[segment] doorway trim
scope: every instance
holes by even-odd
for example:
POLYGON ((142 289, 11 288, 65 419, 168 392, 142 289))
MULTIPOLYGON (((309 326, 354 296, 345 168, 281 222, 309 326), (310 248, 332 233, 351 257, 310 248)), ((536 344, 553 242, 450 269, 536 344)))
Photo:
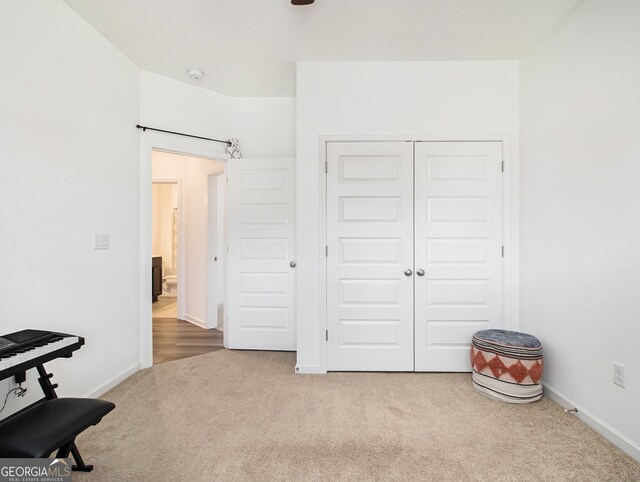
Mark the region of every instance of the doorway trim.
MULTIPOLYGON (((503 291, 502 305, 504 329, 518 330, 519 326, 519 190, 519 162, 516 143, 512 143, 509 135, 492 133, 482 134, 470 134, 381 136, 371 135, 318 135, 319 147, 318 166, 319 174, 319 226, 320 240, 327 245, 327 177, 325 169, 328 142, 501 142, 504 165, 504 172, 502 178, 502 200, 503 220, 502 233, 504 248, 502 287, 503 291)), ((328 328, 327 311, 327 260, 323 247, 318 254, 320 271, 318 275, 319 279, 319 313, 320 327, 318 340, 320 344, 319 357, 319 365, 316 369, 307 371, 298 370, 299 373, 327 373, 327 344, 324 334, 328 328)))
POLYGON ((139 190, 140 194, 139 203, 139 253, 140 257, 139 264, 139 341, 140 365, 142 369, 151 367, 153 362, 151 290, 152 238, 152 229, 151 225, 152 215, 151 191, 152 187, 152 150, 159 150, 187 156, 199 157, 226 163, 228 159, 223 147, 205 140, 189 138, 182 138, 168 134, 150 131, 141 131, 139 135, 140 143, 140 179, 139 190))
MULTIPOLYGON (((223 211, 218 204, 219 194, 216 188, 216 198, 215 202, 216 214, 216 249, 218 261, 222 260, 219 266, 222 267, 223 292, 222 307, 222 321, 218 318, 216 327, 209 326, 210 312, 209 296, 211 295, 211 275, 210 271, 211 267, 211 254, 209 250, 211 244, 209 225, 207 227, 207 285, 206 289, 207 297, 207 304, 205 321, 207 329, 218 328, 223 325, 226 318, 226 285, 225 281, 226 265, 227 260, 225 248, 227 244, 226 231, 223 226, 223 235, 222 244, 218 246, 219 235, 218 230, 220 223, 218 218, 222 211, 223 215, 222 223, 226 225, 226 203, 225 201, 223 211)), ((206 172, 204 181, 206 185, 207 199, 207 219, 209 223, 211 212, 211 201, 209 198, 209 180, 213 177, 217 180, 223 175, 222 179, 226 180, 227 165, 226 164, 221 168, 213 169, 206 172)), ((216 296, 215 301, 216 317, 218 317, 217 308, 219 299, 216 296)), ((214 286, 217 286, 217 282, 220 278, 219 274, 214 282, 214 286)), ((225 192, 223 194, 223 200, 226 194, 226 183, 224 183, 225 192)), ((223 335, 223 346, 227 346, 223 335)))

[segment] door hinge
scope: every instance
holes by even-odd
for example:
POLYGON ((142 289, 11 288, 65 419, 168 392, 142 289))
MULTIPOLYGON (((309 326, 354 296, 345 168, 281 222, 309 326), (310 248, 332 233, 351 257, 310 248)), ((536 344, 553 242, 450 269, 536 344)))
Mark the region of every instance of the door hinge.
POLYGON ((501 248, 502 255, 503 259, 505 254, 505 249, 503 245, 501 248))
POLYGON ((328 173, 328 161, 325 161, 325 173, 328 173))
POLYGON ((328 245, 326 245, 325 248, 325 257, 328 257, 328 245))
POLYGON ((325 330, 325 336, 327 342, 328 340, 328 330, 325 330))
POLYGON ((503 172, 505 172, 505 162, 503 159, 501 162, 501 172, 505 173, 503 172))

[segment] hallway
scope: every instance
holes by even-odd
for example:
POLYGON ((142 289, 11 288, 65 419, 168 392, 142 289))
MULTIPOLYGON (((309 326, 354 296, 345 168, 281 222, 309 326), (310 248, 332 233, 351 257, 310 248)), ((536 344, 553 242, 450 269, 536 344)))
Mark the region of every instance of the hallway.
POLYGON ((153 304, 153 363, 157 364, 195 356, 223 349, 223 333, 216 329, 207 330, 186 321, 177 319, 177 298, 163 297, 153 304))

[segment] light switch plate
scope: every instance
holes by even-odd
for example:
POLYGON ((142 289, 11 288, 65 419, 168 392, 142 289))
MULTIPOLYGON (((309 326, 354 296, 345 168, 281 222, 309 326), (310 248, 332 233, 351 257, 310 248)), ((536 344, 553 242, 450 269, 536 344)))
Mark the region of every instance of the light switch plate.
POLYGON ((110 247, 110 243, 109 234, 103 233, 94 233, 94 250, 108 250, 110 247))

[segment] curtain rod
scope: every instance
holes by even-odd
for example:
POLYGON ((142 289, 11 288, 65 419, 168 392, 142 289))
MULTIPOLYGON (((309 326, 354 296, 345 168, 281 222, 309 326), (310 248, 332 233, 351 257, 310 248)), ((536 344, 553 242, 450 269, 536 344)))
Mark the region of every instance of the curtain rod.
POLYGON ((138 124, 135 128, 142 129, 144 133, 144 131, 148 130, 166 133, 177 135, 194 138, 206 140, 221 143, 228 145, 232 145, 231 141, 219 140, 217 139, 198 136, 172 131, 165 130, 144 126, 138 124))

